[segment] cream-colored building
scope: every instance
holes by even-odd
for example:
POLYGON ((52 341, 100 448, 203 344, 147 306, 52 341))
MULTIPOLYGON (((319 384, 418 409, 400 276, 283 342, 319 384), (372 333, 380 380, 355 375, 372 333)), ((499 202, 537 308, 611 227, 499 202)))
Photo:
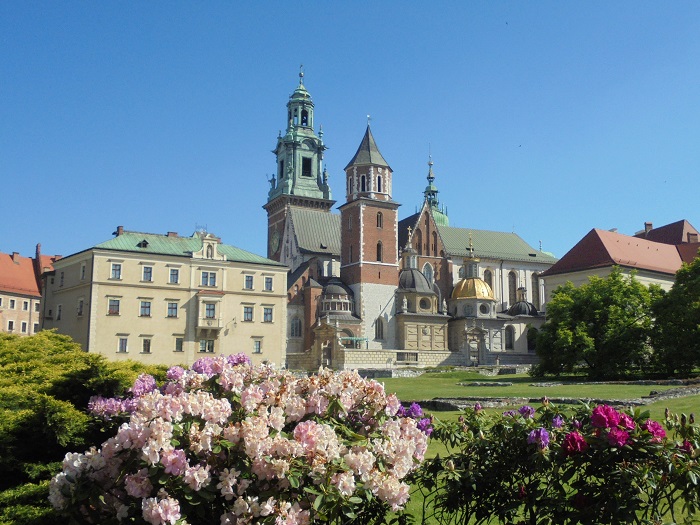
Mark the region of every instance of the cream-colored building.
POLYGON ((279 366, 284 364, 286 340, 286 266, 279 263, 226 244, 210 233, 196 232, 192 237, 181 237, 171 231, 165 235, 126 231, 120 226, 112 239, 57 261, 52 272, 44 274, 45 283, 42 312, 43 328, 69 335, 87 351, 99 353, 113 360, 134 359, 144 363, 172 365, 177 364, 189 365, 202 356, 246 352, 255 363, 270 362, 279 366))

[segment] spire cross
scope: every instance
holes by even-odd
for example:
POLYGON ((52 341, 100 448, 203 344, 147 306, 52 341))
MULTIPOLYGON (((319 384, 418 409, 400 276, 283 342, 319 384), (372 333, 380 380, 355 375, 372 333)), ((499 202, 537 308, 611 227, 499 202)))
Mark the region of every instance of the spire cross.
POLYGON ((303 85, 303 79, 304 75, 303 64, 301 64, 300 67, 299 77, 300 79, 300 85, 303 85))
POLYGON ((368 113, 367 118, 367 125, 370 126, 371 117, 368 113))
POLYGON ((410 240, 410 238, 412 234, 412 229, 409 225, 407 230, 408 232, 408 237, 410 240))

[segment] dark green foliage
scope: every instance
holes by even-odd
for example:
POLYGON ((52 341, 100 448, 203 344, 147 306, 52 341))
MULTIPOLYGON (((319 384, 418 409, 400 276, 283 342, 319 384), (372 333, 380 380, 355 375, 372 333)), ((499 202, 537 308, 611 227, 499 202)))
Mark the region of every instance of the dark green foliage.
POLYGON ((540 375, 570 373, 579 368, 592 379, 613 379, 647 371, 651 357, 650 335, 653 324, 652 303, 663 294, 660 288, 653 285, 648 288, 631 276, 625 276, 619 268, 615 268, 607 278, 591 277, 589 283, 576 287, 570 282, 555 290, 547 307, 547 321, 542 327, 538 335, 536 349, 541 363, 533 369, 533 374, 540 375))
POLYGON ((26 524, 51 523, 53 513, 47 501, 49 479, 60 470, 65 452, 85 449, 103 442, 102 423, 86 414, 87 403, 92 395, 110 396, 125 393, 139 373, 147 372, 163 377, 165 369, 140 365, 136 363, 109 363, 100 355, 86 353, 68 337, 49 332, 42 332, 30 337, 0 334, 0 523, 26 524))
POLYGON ((655 353, 654 364, 656 369, 662 373, 687 375, 695 368, 700 366, 700 256, 689 265, 685 265, 677 272, 675 282, 671 290, 660 299, 654 306, 654 314, 656 318, 656 327, 653 334, 655 353))

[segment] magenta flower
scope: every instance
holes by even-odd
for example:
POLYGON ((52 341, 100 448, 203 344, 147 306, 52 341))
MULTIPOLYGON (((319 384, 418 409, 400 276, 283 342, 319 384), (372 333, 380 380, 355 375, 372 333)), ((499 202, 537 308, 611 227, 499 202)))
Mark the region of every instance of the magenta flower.
POLYGON ((515 417, 517 413, 517 412, 513 410, 507 410, 509 411, 504 411, 503 414, 504 417, 515 417))
POLYGON ((659 443, 666 437, 666 433, 662 426, 657 422, 653 420, 649 419, 640 427, 644 430, 648 431, 652 436, 651 443, 659 443))
POLYGON ((690 441, 685 439, 683 443, 680 447, 679 445, 679 450, 680 450, 686 454, 690 455, 693 451, 693 447, 690 441))
POLYGON ((480 412, 482 409, 482 405, 478 402, 476 402, 474 406, 474 411, 476 412, 480 412))
POLYGON ((629 438, 629 433, 625 431, 618 428, 612 428, 608 433, 607 438, 610 445, 616 447, 620 448, 626 444, 629 438))
POLYGON ((612 407, 608 405, 599 405, 593 409, 591 417, 591 424, 598 428, 612 428, 617 427, 620 421, 620 414, 612 407))
POLYGON ((557 414, 552 420, 552 427, 558 429, 562 427, 563 423, 563 418, 559 415, 557 414))
POLYGON ((529 405, 525 405, 518 409, 518 411, 523 418, 528 419, 533 417, 535 413, 535 409, 529 405))
POLYGON ((237 354, 229 355, 226 359, 227 363, 234 366, 243 364, 246 365, 251 365, 251 361, 249 357, 244 353, 239 353, 237 354))
POLYGON ((432 435, 433 429, 430 423, 432 423, 431 418, 424 418, 419 420, 417 424, 417 428, 428 436, 432 435))
POLYGON ((545 449, 549 445, 550 439, 548 431, 544 428, 540 427, 531 431, 527 439, 528 444, 534 444, 538 445, 540 449, 545 449))
POLYGON ((620 420, 619 425, 628 430, 633 430, 636 428, 636 424, 632 418, 632 417, 626 414, 621 414, 620 416, 620 420))
POLYGON ((573 431, 566 435, 563 441, 562 446, 563 451, 564 449, 565 454, 569 456, 584 452, 589 448, 589 446, 585 439, 579 432, 573 431))

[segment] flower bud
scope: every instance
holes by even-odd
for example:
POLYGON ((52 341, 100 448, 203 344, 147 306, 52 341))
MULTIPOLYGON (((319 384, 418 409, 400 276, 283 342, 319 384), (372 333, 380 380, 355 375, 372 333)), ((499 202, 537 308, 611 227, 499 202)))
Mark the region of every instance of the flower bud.
POLYGON ((687 418, 686 414, 682 414, 681 417, 681 426, 685 427, 687 422, 687 418))
POLYGON ((691 413, 690 416, 689 420, 690 424, 694 424, 695 422, 695 417, 694 413, 691 413))
POLYGON ((665 419, 669 419, 670 413, 670 411, 668 407, 666 408, 665 409, 664 415, 665 413, 665 419))
POLYGON ((542 399, 542 403, 544 406, 548 406, 549 405, 549 401, 547 397, 545 395, 542 399))

